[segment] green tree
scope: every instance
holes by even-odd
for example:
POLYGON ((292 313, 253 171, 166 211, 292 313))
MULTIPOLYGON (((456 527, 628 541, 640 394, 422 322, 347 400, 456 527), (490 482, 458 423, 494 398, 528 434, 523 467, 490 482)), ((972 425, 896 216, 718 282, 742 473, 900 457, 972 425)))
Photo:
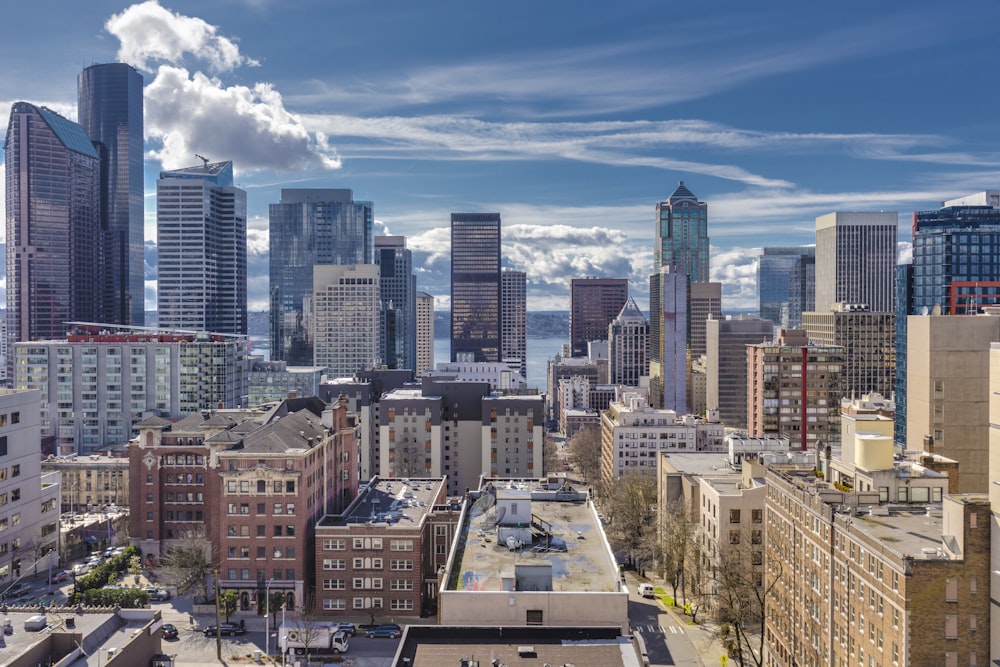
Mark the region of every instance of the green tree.
POLYGON ((270 613, 272 617, 271 622, 272 625, 276 625, 277 619, 277 612, 281 610, 286 601, 285 593, 278 591, 274 591, 269 593, 265 603, 266 607, 263 611, 264 614, 270 613))
POLYGON ((607 534, 613 548, 626 556, 627 562, 643 573, 645 567, 656 555, 658 538, 656 520, 656 485, 653 476, 634 473, 621 478, 615 485, 615 492, 607 497, 606 508, 609 520, 607 534))
POLYGON ((227 622, 229 622, 230 618, 236 611, 239 599, 239 596, 237 592, 232 590, 225 590, 220 593, 218 601, 219 607, 227 622))

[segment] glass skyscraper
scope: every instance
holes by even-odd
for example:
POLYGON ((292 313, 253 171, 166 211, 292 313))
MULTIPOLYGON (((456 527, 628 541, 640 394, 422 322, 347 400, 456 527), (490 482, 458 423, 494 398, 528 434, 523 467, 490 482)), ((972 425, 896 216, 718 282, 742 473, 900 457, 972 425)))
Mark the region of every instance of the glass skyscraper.
POLYGON ((500 362, 501 266, 500 242, 501 222, 499 213, 452 213, 451 221, 451 361, 500 362))
POLYGON ((666 201, 658 202, 656 206, 657 221, 656 242, 654 246, 654 272, 659 272, 660 268, 665 266, 676 267, 690 276, 690 282, 707 282, 709 278, 709 238, 707 228, 707 203, 698 201, 696 196, 680 181, 676 189, 666 201))
POLYGON ((575 357, 586 357, 588 353, 588 342, 607 340, 609 325, 619 314, 629 298, 628 280, 624 278, 595 278, 575 278, 570 280, 570 333, 571 355, 575 357))
POLYGON ((351 189, 282 189, 280 202, 269 206, 270 289, 271 293, 270 341, 271 359, 284 361, 293 366, 313 365, 313 344, 310 338, 311 301, 313 294, 313 267, 319 265, 373 264, 373 203, 366 201, 354 201, 351 189))
POLYGON ((759 300, 759 316, 763 319, 772 321, 777 326, 788 329, 800 329, 802 325, 802 312, 815 311, 815 247, 764 247, 758 262, 757 277, 759 300))
POLYGON ((96 321, 98 313, 97 277, 99 268, 98 237, 100 221, 100 158, 97 150, 82 127, 48 109, 17 101, 11 109, 5 144, 6 185, 7 311, 8 351, 12 351, 14 342, 65 338, 68 321, 96 321))
POLYGON ((144 321, 144 259, 143 80, 138 71, 125 63, 106 63, 85 68, 78 77, 78 121, 99 151, 101 167, 101 266, 99 292, 100 322, 127 325, 142 325, 144 321))
POLYGON ((246 192, 233 185, 233 165, 231 161, 212 163, 206 161, 203 165, 161 172, 157 185, 158 307, 158 323, 160 327, 229 334, 247 335, 246 192))
POLYGON ((406 248, 405 236, 381 236, 375 238, 375 264, 379 266, 379 272, 382 354, 382 363, 389 368, 416 370, 416 279, 412 267, 412 252, 406 248))
POLYGON ((522 271, 504 270, 501 274, 501 360, 512 369, 526 375, 526 273, 522 271))

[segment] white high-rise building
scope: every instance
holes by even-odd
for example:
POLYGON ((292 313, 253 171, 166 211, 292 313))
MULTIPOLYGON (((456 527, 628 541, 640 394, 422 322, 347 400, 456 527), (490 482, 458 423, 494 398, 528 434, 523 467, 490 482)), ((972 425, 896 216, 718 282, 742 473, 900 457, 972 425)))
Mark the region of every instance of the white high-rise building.
POLYGON ((246 217, 246 191, 233 186, 233 162, 206 163, 204 165, 162 172, 157 182, 158 322, 159 327, 242 335, 247 334, 246 217))
POLYGON ((379 266, 373 265, 318 265, 314 267, 314 294, 313 305, 315 333, 314 338, 315 365, 328 368, 331 377, 349 377, 360 371, 377 367, 382 363, 378 352, 381 348, 379 323, 380 301, 379 266))
POLYGON ((609 384, 616 385, 639 386, 640 378, 648 375, 648 356, 649 322, 630 296, 618 316, 609 324, 609 384))
POLYGON ((898 216, 897 212, 834 212, 816 218, 815 307, 817 311, 831 311, 836 303, 867 305, 872 312, 895 312, 895 266, 897 262, 897 236, 898 216))
POLYGON ((434 365, 434 297, 424 292, 417 292, 417 312, 416 316, 417 336, 417 360, 416 375, 420 376, 426 371, 433 369, 434 365))
POLYGON ((522 271, 505 270, 501 274, 501 361, 505 362, 510 368, 524 375, 526 371, 526 274, 522 271))

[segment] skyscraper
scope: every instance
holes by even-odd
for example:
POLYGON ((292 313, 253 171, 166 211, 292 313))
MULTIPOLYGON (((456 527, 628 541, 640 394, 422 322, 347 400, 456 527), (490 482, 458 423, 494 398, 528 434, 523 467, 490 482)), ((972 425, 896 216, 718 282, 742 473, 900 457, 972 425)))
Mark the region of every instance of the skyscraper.
POLYGON ((760 318, 773 321, 777 327, 788 329, 801 329, 801 312, 815 310, 815 247, 764 247, 758 262, 757 273, 760 318))
POLYGON ((570 331, 571 353, 573 357, 588 356, 588 343, 592 341, 606 340, 609 325, 618 315, 628 299, 628 280, 624 278, 601 278, 592 277, 572 279, 570 284, 571 294, 570 331))
POLYGON ((381 339, 383 344, 382 363, 392 369, 416 369, 416 280, 412 267, 412 252, 406 248, 405 236, 380 236, 375 238, 375 264, 379 266, 381 339))
MULTIPOLYGON (((11 109, 5 144, 6 186, 7 308, 8 350, 12 350, 15 342, 58 338, 65 335, 67 321, 95 321, 98 315, 97 277, 99 265, 98 240, 100 221, 100 155, 82 127, 48 109, 17 101, 11 109)), ((12 360, 9 354, 8 371, 12 360)))
POLYGON ((671 266, 665 266, 650 277, 650 323, 649 354, 650 402, 653 407, 672 410, 683 415, 687 408, 686 387, 687 383, 688 281, 686 274, 671 266))
POLYGON ((451 361, 500 361, 501 267, 500 243, 501 222, 499 213, 452 213, 451 221, 451 361))
POLYGON ((355 373, 378 367, 381 363, 380 355, 379 306, 380 300, 379 267, 371 264, 358 265, 315 265, 314 270, 314 293, 315 365, 328 368, 332 377, 352 377, 355 373))
POLYGON ((524 375, 526 371, 526 273, 522 271, 504 270, 501 274, 501 361, 505 362, 508 366, 524 375))
POLYGON ((748 360, 747 346, 771 340, 773 333, 773 322, 759 319, 753 315, 731 316, 724 319, 707 321, 706 332, 707 349, 706 356, 706 406, 708 410, 718 410, 719 418, 726 427, 743 429, 747 427, 748 384, 747 380, 748 360))
POLYGON ((417 360, 416 375, 420 376, 426 371, 433 369, 434 365, 434 296, 424 292, 417 292, 416 298, 417 306, 417 360))
POLYGON ((157 185, 158 307, 159 327, 247 335, 246 217, 246 191, 233 186, 233 165, 231 161, 210 163, 206 160, 203 165, 161 172, 157 185))
POLYGON ((292 365, 312 365, 313 353, 310 331, 311 306, 307 306, 313 295, 313 266, 326 264, 337 265, 373 263, 373 202, 353 200, 353 192, 349 189, 282 189, 279 203, 269 205, 269 230, 271 310, 270 324, 271 328, 270 345, 272 359, 285 361, 292 365))
POLYGON ((722 283, 708 282, 692 283, 690 287, 689 312, 689 327, 688 346, 691 359, 695 359, 706 353, 706 320, 711 319, 722 319, 722 283))
POLYGON ((609 348, 609 384, 616 385, 639 386, 640 378, 648 374, 649 322, 630 296, 616 318, 610 323, 608 332, 609 348))
POLYGON ((897 257, 897 235, 898 215, 894 212, 835 212, 816 218, 815 311, 829 311, 838 303, 865 305, 873 312, 894 312, 895 293, 894 288, 894 274, 897 257))
POLYGON ((709 278, 709 239, 707 227, 707 203, 698 201, 696 196, 680 181, 678 186, 667 200, 656 204, 657 221, 656 240, 654 248, 654 272, 664 266, 679 267, 690 276, 690 282, 707 282, 709 278))
POLYGON ((144 178, 143 81, 139 71, 124 63, 108 63, 90 66, 78 75, 78 121, 99 151, 101 168, 101 270, 98 276, 100 322, 125 325, 143 325, 145 316, 144 289, 144 178))

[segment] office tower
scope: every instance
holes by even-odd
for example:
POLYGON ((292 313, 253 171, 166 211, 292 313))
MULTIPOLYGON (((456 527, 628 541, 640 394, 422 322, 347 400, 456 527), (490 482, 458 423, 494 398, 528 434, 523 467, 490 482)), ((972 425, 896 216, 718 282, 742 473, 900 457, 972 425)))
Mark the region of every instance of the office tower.
POLYGON ((380 236, 375 238, 375 263, 379 268, 381 311, 380 317, 383 348, 381 353, 382 363, 389 369, 402 368, 414 370, 416 366, 416 281, 412 266, 412 252, 406 248, 406 241, 404 236, 380 236))
POLYGON ((500 361, 501 343, 500 339, 501 281, 500 242, 501 222, 499 213, 452 213, 451 221, 451 361, 500 361))
POLYGON ((616 385, 639 386, 640 378, 648 374, 649 323, 632 298, 630 296, 617 316, 608 327, 609 355, 609 384, 616 385))
POLYGON ((656 206, 657 219, 656 238, 654 249, 654 272, 665 266, 681 267, 690 277, 690 282, 709 282, 709 238, 707 228, 707 203, 698 201, 694 194, 680 181, 676 189, 666 201, 658 202, 656 206))
POLYGON ((891 396, 895 383, 895 324, 896 316, 894 312, 872 312, 866 306, 854 304, 836 304, 833 311, 803 313, 803 324, 810 341, 818 344, 839 346, 845 348, 845 359, 841 374, 841 390, 843 396, 877 393, 886 396, 891 396))
POLYGON ((706 353, 706 320, 711 319, 722 319, 722 283, 703 282, 701 283, 691 283, 688 347, 691 359, 696 358, 706 353))
POLYGON ((145 316, 144 275, 144 177, 143 80, 139 71, 124 63, 106 63, 87 67, 78 75, 78 121, 98 149, 101 163, 101 232, 102 270, 100 274, 100 322, 143 326, 145 316))
POLYGON ((816 218, 815 311, 831 311, 836 303, 865 305, 873 312, 894 312, 894 269, 897 259, 897 235, 898 215, 894 212, 835 212, 816 218))
MULTIPOLYGON (((13 349, 13 342, 59 338, 64 336, 69 321, 96 321, 98 314, 98 285, 99 265, 98 240, 100 221, 100 158, 97 150, 82 127, 45 108, 17 101, 11 109, 5 145, 6 185, 7 308, 8 350, 13 349)), ((8 361, 8 378, 12 376, 10 355, 8 361)))
POLYGON ((501 274, 501 360, 511 368, 524 375, 526 371, 526 274, 522 271, 504 270, 501 274))
POLYGON ((687 359, 688 275, 675 267, 663 266, 657 273, 650 276, 650 327, 649 350, 650 400, 651 407, 672 410, 683 415, 687 408, 686 386, 687 382, 687 359))
POLYGON ((844 349, 839 347, 810 345, 804 330, 781 330, 774 341, 747 345, 747 361, 748 371, 747 426, 750 437, 779 435, 788 437, 792 447, 806 451, 816 451, 819 444, 836 446, 840 429, 840 370, 844 357, 844 349))
POLYGON ((271 295, 270 338, 271 359, 286 361, 293 366, 308 366, 313 364, 313 348, 310 336, 311 299, 313 292, 313 266, 325 264, 369 264, 374 262, 373 203, 368 201, 354 201, 351 189, 296 189, 282 189, 279 203, 269 205, 269 275, 271 295))
POLYGON ((907 411, 906 416, 907 448, 913 450, 924 449, 957 460, 961 471, 960 492, 986 493, 990 484, 988 446, 990 387, 989 349, 992 343, 1000 342, 1000 311, 991 310, 989 314, 964 317, 938 315, 908 316, 907 359, 907 411))
POLYGON ((764 247, 758 262, 757 275, 759 302, 759 314, 761 318, 773 321, 777 327, 788 329, 801 329, 801 312, 815 310, 815 247, 798 246, 800 247, 764 247))
POLYGON ((624 278, 585 278, 571 280, 570 329, 571 355, 575 357, 588 356, 587 344, 592 341, 605 340, 608 334, 608 326, 619 313, 628 300, 628 281, 624 278))
POLYGON ((717 410, 722 423, 728 428, 747 429, 747 403, 748 399, 747 364, 748 355, 747 346, 771 340, 773 336, 773 323, 768 320, 761 320, 754 315, 744 315, 708 320, 706 324, 707 349, 706 354, 706 406, 709 411, 717 410))
POLYGON ((158 310, 158 325, 163 328, 182 329, 226 334, 247 335, 246 192, 233 185, 233 165, 231 161, 210 163, 206 160, 202 165, 161 172, 157 184, 158 310))
POLYGON ((896 356, 895 373, 895 392, 894 396, 895 410, 894 443, 905 451, 907 442, 906 433, 906 375, 907 359, 906 355, 908 315, 913 314, 913 263, 896 265, 896 311, 895 352, 896 356))
POLYGON ((357 372, 379 367, 381 346, 379 326, 380 298, 379 266, 368 265, 318 265, 314 267, 314 296, 313 301, 315 336, 315 365, 328 368, 331 377, 351 377, 357 372))
POLYGON ((137 424, 151 414, 164 418, 181 417, 204 410, 239 407, 247 403, 247 339, 242 337, 102 324, 74 325, 60 340, 20 342, 11 350, 15 371, 13 386, 18 390, 36 390, 41 394, 40 419, 42 437, 53 441, 59 455, 87 454, 98 448, 127 442, 138 434, 137 424))
POLYGON ((434 296, 424 292, 417 292, 416 298, 417 306, 417 361, 416 374, 421 376, 424 372, 434 368, 434 296))

